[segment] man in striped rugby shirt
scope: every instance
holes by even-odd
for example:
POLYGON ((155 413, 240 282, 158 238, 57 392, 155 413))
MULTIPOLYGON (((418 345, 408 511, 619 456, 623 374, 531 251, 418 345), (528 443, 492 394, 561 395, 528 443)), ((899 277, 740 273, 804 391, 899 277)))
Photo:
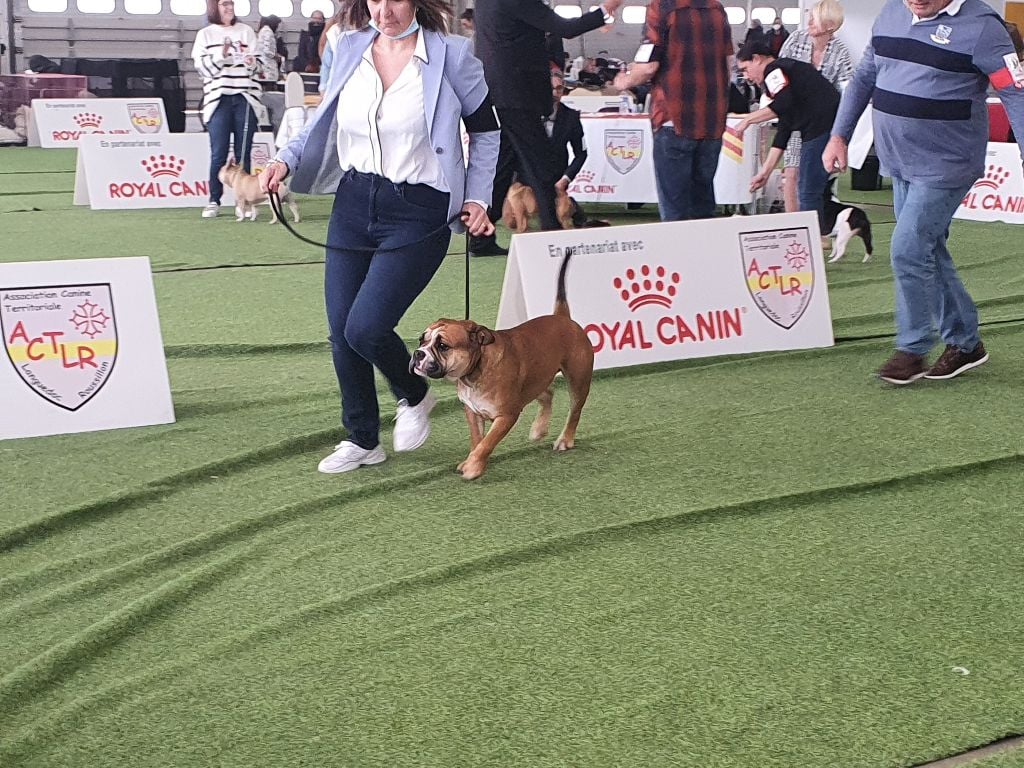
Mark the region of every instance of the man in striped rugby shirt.
POLYGON ((946 243, 952 217, 967 192, 984 171, 988 130, 986 91, 991 84, 1004 104, 1019 142, 1024 138, 1024 71, 1000 16, 982 0, 888 0, 873 26, 871 41, 844 94, 823 158, 826 170, 847 168, 847 144, 860 115, 872 101, 875 148, 885 175, 892 176, 896 219, 890 250, 896 286, 896 353, 877 371, 880 379, 903 386, 924 377, 945 381, 986 362, 989 357, 980 339, 977 310, 958 275, 946 243), (929 366, 925 360, 935 341, 935 326, 946 346, 944 352, 929 366))

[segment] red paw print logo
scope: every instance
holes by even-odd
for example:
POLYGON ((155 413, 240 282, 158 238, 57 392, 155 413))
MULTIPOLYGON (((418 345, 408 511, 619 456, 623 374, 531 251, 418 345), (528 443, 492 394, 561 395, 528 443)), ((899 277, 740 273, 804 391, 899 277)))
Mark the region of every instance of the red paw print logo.
POLYGON ((74 122, 81 128, 99 128, 103 118, 97 114, 89 112, 75 114, 73 117, 74 122))
POLYGON ((994 190, 999 188, 1010 177, 1010 172, 1002 167, 994 165, 988 165, 984 176, 975 183, 975 187, 987 187, 994 190))
POLYGON ((681 280, 678 272, 669 273, 662 265, 652 268, 646 264, 638 269, 628 268, 623 276, 613 278, 613 286, 621 298, 629 307, 634 312, 644 306, 654 304, 667 308, 671 306, 678 291, 677 287, 681 280))
POLYGON ((148 158, 141 161, 141 165, 152 178, 156 178, 163 176, 179 177, 186 163, 184 159, 171 155, 159 154, 161 155, 152 155, 148 158))

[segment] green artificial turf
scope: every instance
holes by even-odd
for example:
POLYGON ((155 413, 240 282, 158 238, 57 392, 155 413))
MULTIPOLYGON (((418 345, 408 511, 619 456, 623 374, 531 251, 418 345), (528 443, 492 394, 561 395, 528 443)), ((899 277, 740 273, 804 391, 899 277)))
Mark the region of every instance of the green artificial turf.
MULTIPOLYGON (((869 376, 891 349, 891 281, 887 249, 892 217, 886 191, 867 193, 877 231, 875 260, 862 265, 860 244, 827 272, 838 344, 833 349, 692 361, 599 373, 584 412, 575 452, 556 456, 549 445, 567 409, 564 387, 556 387, 553 436, 538 446, 527 441, 529 417, 500 445, 484 478, 468 484, 452 472, 468 449, 465 423, 451 384, 434 384, 440 400, 428 446, 345 476, 319 476, 314 465, 340 437, 338 400, 323 328, 320 254, 269 225, 200 220, 197 211, 93 212, 72 207, 69 190, 41 211, 4 213, 5 260, 144 255, 151 257, 177 417, 175 425, 0 442, 0 766, 680 766, 709 767, 912 766, 1024 731, 1023 611, 1024 304, 1018 228, 954 223, 952 248, 981 310, 992 363, 952 382, 888 389, 869 376)), ((0 206, 52 188, 52 172, 74 168, 70 153, 0 149, 0 206)), ((410 340, 433 318, 462 312, 462 259, 453 254, 399 327, 410 340)), ((474 317, 493 321, 505 260, 473 260, 474 317)), ((329 200, 304 198, 304 233, 323 234, 329 200)), ((608 206, 594 211, 617 222, 650 220, 654 211, 627 212, 608 206)), ((382 415, 395 412, 382 384, 382 415)))

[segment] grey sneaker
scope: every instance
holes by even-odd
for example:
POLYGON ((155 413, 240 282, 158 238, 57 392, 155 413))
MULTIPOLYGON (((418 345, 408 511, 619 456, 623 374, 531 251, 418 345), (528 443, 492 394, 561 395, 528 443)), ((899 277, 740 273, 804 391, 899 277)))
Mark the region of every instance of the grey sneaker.
POLYGON ((989 356, 981 342, 971 352, 965 352, 954 346, 948 345, 940 356, 927 372, 924 377, 934 380, 946 380, 951 379, 971 369, 979 366, 988 361, 989 356))
POLYGON ((209 202, 203 209, 201 214, 202 218, 214 218, 219 215, 220 205, 219 203, 209 202))

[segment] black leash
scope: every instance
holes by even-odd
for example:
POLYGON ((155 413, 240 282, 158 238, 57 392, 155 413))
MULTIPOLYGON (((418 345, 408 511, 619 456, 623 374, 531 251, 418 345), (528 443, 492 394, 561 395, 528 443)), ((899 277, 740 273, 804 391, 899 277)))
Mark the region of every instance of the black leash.
MULTIPOLYGON (((355 246, 350 246, 346 249, 366 253, 375 253, 396 250, 425 241, 442 233, 449 228, 456 220, 468 218, 469 213, 463 210, 450 217, 443 226, 439 227, 416 240, 397 246, 386 248, 355 246)), ((289 232, 301 241, 314 246, 325 249, 329 247, 326 243, 320 243, 304 236, 297 232, 285 217, 278 191, 267 191, 271 207, 278 219, 289 232)), ((467 228, 465 235, 465 319, 470 319, 470 266, 469 233, 467 228)))

